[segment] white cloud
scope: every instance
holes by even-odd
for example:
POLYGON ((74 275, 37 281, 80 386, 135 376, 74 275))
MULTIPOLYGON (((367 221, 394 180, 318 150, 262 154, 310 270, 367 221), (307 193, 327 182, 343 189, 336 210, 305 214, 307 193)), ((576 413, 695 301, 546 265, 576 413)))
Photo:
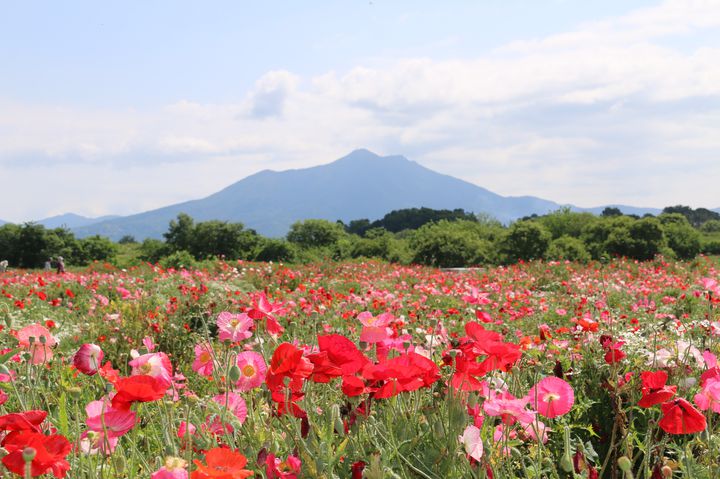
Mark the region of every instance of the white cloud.
POLYGON ((262 75, 240 103, 206 104, 181 100, 156 110, 117 110, 29 105, 0 100, 0 176, 15 179, 4 190, 26 199, 0 209, 2 219, 21 220, 46 208, 50 214, 70 210, 87 214, 130 213, 208 194, 262 168, 297 168, 327 162, 361 146, 383 153, 401 153, 434 169, 472 181, 501 194, 530 194, 585 206, 607 203, 632 203, 659 207, 679 203, 711 207, 720 206, 710 179, 720 177, 718 128, 720 123, 720 0, 670 1, 620 17, 582 25, 578 29, 534 40, 512 43, 478 58, 449 60, 424 58, 387 59, 380 64, 359 65, 346 71, 331 71, 306 79, 281 69, 262 75), (39 184, 56 195, 51 212, 46 197, 27 198, 25 184, 39 184), (672 38, 703 38, 674 48, 672 38))

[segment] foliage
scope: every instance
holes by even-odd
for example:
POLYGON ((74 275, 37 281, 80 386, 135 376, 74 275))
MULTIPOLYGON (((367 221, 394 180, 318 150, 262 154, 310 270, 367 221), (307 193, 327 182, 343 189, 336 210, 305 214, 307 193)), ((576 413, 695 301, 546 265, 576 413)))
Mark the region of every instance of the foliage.
POLYGON ((583 242, 577 238, 565 235, 551 241, 549 246, 545 255, 546 259, 551 260, 565 260, 581 262, 588 262, 591 258, 583 242))
POLYGON ((394 210, 386 214, 382 219, 371 222, 366 219, 354 220, 349 223, 347 232, 364 236, 366 231, 376 228, 381 228, 394 233, 409 229, 414 230, 418 229, 424 225, 443 220, 453 221, 457 220, 476 221, 476 217, 472 213, 466 212, 462 209, 446 210, 448 209, 437 210, 425 207, 413 208, 394 210))
POLYGON ((700 233, 694 228, 690 224, 686 217, 677 213, 664 213, 657 218, 662 222, 662 227, 668 246, 675 254, 677 258, 684 259, 690 259, 695 257, 700 251, 700 233))
POLYGON ((589 225, 597 221, 597 217, 590 213, 581 213, 573 212, 568 208, 563 208, 539 218, 539 222, 549 231, 553 239, 557 239, 566 236, 577 238, 581 236, 583 230, 589 225))
POLYGON ((442 220, 436 223, 427 224, 418 229, 410 239, 410 247, 414 253, 413 262, 440 267, 458 267, 485 263, 489 261, 490 249, 490 243, 482 237, 482 226, 472 221, 462 220, 454 221, 442 220))
POLYGON ((326 220, 316 219, 310 219, 303 221, 299 221, 293 224, 287 235, 287 240, 304 248, 313 248, 331 246, 338 242, 345 234, 343 227, 340 225, 326 220))
POLYGON ((687 218, 688 222, 694 227, 698 228, 708 221, 716 221, 720 220, 720 213, 715 212, 704 208, 700 208, 694 209, 690 207, 682 205, 677 205, 675 206, 667 207, 662 210, 663 214, 680 214, 687 218))
POLYGON ((499 249, 504 262, 509 263, 514 263, 520 260, 530 260, 543 258, 551 240, 551 234, 547 231, 543 225, 536 221, 518 221, 510 226, 504 236, 500 241, 499 249))

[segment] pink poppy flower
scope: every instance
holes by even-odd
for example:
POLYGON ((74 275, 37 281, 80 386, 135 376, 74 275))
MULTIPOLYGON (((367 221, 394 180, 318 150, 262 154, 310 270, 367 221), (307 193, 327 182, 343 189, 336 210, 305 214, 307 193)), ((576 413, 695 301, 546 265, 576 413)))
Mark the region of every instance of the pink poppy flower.
POLYGON ((214 369, 213 353, 212 346, 207 343, 201 343, 194 346, 195 359, 192 365, 192 370, 201 375, 207 377, 211 377, 214 369))
POLYGON ((225 408, 237 417, 241 424, 244 423, 247 416, 247 406, 245 400, 239 395, 229 391, 227 394, 220 394, 213 397, 214 402, 225 408))
POLYGON ((145 375, 154 377, 163 381, 168 385, 172 383, 173 372, 173 368, 169 358, 164 352, 152 353, 138 356, 128 363, 132 368, 131 375, 145 375))
POLYGON ((369 312, 365 311, 360 313, 357 318, 363 326, 359 340, 371 344, 381 342, 389 338, 390 332, 388 326, 393 319, 395 319, 393 315, 389 313, 384 313, 375 317, 369 312))
POLYGON ((495 417, 500 416, 505 424, 512 424, 517 420, 523 423, 528 423, 534 420, 535 416, 533 411, 531 411, 526 408, 529 398, 516 398, 508 392, 504 392, 487 399, 483 404, 483 410, 487 415, 495 417))
POLYGON ((19 342, 19 346, 31 353, 31 363, 35 365, 44 363, 50 360, 53 356, 52 347, 57 345, 57 341, 45 327, 38 324, 34 324, 25 327, 18 331, 17 338, 19 342))
POLYGON ((153 352, 154 350, 157 346, 154 341, 153 338, 148 336, 149 337, 144 337, 142 341, 143 344, 146 348, 148 352, 153 352))
POLYGON ((164 466, 152 474, 150 479, 188 479, 188 473, 186 469, 187 465, 187 461, 177 457, 168 457, 165 461, 164 466))
POLYGON ((236 363, 241 373, 240 377, 236 383, 236 388, 241 391, 248 391, 260 386, 265 380, 267 370, 267 366, 261 354, 253 351, 247 351, 238 354, 236 363))
POLYGON ((133 428, 136 423, 136 413, 132 411, 125 411, 113 409, 107 401, 97 400, 89 403, 85 408, 88 416, 86 423, 91 430, 100 433, 104 433, 109 437, 118 437, 123 435, 133 428))
POLYGON ((704 411, 710 409, 716 413, 720 413, 720 377, 714 376, 707 379, 704 383, 699 393, 695 395, 694 400, 699 409, 704 411))
POLYGON ((252 332, 248 330, 253 326, 253 320, 247 313, 234 314, 227 312, 221 312, 218 316, 216 323, 218 327, 218 337, 220 341, 228 340, 232 342, 236 342, 244 340, 252 336, 252 332))
POLYGON ((100 431, 89 430, 83 432, 80 436, 80 450, 86 454, 94 454, 101 453, 105 455, 109 455, 113 453, 119 441, 119 437, 105 436, 104 432, 100 431))
POLYGON ((554 418, 565 414, 570 411, 574 403, 574 392, 571 386, 565 381, 556 377, 550 376, 543 379, 531 389, 526 397, 535 406, 535 410, 543 416, 550 418, 554 418))
POLYGON ((483 444, 480 435, 480 429, 473 425, 468 425, 464 431, 463 435, 458 437, 459 442, 463 445, 467 454, 477 461, 481 461, 484 449, 483 448, 483 444))
POLYGON ((73 364, 78 371, 90 376, 96 374, 104 357, 104 353, 100 347, 94 344, 88 343, 82 345, 73 357, 73 364))
POLYGON ((285 314, 284 304, 280 302, 270 303, 264 291, 252 297, 253 304, 251 309, 249 310, 248 315, 254 320, 265 318, 267 331, 272 336, 276 338, 280 336, 283 333, 284 329, 277 320, 277 316, 281 316, 285 314))
POLYGON ((301 460, 295 456, 289 455, 284 462, 280 458, 276 457, 271 453, 266 457, 266 474, 269 479, 296 479, 301 471, 301 460))

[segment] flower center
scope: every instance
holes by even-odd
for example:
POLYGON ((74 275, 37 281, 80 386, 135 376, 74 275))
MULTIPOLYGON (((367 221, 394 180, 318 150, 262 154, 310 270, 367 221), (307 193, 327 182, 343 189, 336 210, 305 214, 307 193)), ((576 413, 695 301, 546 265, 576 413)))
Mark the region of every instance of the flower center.
POLYGON ((556 393, 546 393, 543 397, 543 401, 549 403, 553 401, 556 401, 560 399, 560 395, 556 393))
POLYGON ((242 369, 242 374, 246 377, 253 377, 255 374, 255 369, 253 365, 247 364, 242 369))

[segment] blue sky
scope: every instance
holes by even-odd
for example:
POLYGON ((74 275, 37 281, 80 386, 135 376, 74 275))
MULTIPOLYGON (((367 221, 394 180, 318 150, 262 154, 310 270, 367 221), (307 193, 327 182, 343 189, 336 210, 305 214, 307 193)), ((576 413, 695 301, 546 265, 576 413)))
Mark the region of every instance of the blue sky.
POLYGON ((720 2, 716 0, 624 1, 522 0, 461 2, 376 1, 201 2, 159 1, 113 2, 6 2, 0 21, 0 178, 13 178, 2 187, 8 196, 22 199, 0 205, 0 219, 23 221, 71 211, 86 215, 127 214, 207 195, 258 170, 306 167, 331 161, 356 148, 365 147, 382 154, 402 154, 424 165, 507 195, 530 194, 581 206, 617 203, 660 207, 678 203, 710 207, 720 207, 713 180, 720 177, 720 2), (45 194, 29 194, 29 185, 45 194))

